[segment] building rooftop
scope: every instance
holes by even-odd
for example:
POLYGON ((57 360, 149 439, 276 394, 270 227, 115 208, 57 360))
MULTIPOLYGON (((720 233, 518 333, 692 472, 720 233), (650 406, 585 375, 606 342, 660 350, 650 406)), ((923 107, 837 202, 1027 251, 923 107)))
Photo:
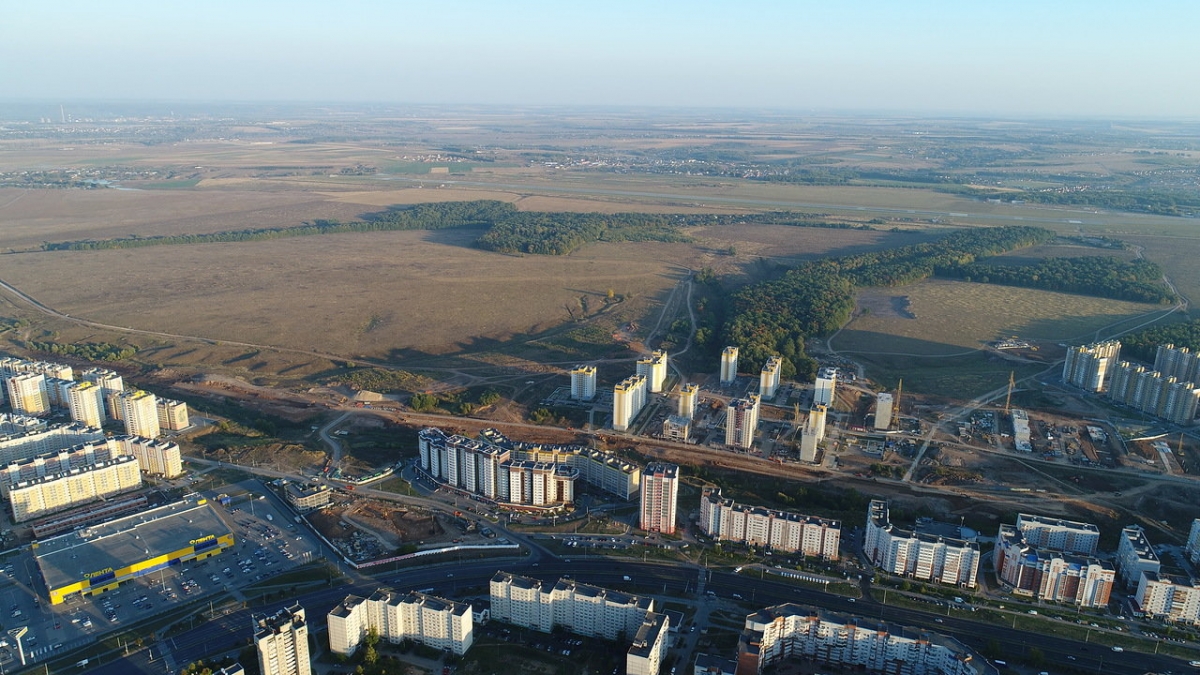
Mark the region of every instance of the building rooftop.
POLYGON ((345 598, 342 602, 329 612, 329 615, 344 618, 350 616, 353 610, 366 601, 362 596, 350 595, 345 598))
POLYGON ((55 588, 76 582, 88 574, 110 569, 119 569, 140 561, 186 548, 199 540, 227 535, 231 532, 210 503, 197 495, 191 495, 179 501, 143 512, 85 528, 36 543, 34 552, 48 587, 55 588))
POLYGON ((669 627, 669 621, 666 615, 653 612, 647 612, 634 637, 628 653, 635 656, 639 656, 644 658, 649 656, 661 633, 669 627))

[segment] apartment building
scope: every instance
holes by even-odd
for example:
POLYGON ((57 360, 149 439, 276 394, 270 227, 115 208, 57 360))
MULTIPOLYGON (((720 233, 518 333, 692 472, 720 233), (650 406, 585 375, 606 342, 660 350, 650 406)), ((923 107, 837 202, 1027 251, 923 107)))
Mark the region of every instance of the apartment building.
POLYGON ((836 396, 837 373, 836 369, 823 368, 819 372, 814 384, 814 392, 813 405, 823 405, 828 407, 832 407, 836 396))
POLYGON ((1158 573, 1161 567, 1159 558, 1146 538, 1144 529, 1138 525, 1131 525, 1123 529, 1119 540, 1116 561, 1121 580, 1126 586, 1132 588, 1137 586, 1143 572, 1158 573))
POLYGON ((1185 549, 1185 552, 1193 564, 1200 564, 1200 518, 1193 519, 1185 549))
POLYGON ((722 386, 727 386, 733 384, 736 380, 738 369, 738 361, 739 351, 737 347, 733 346, 728 346, 723 349, 721 357, 720 376, 719 381, 722 386))
POLYGON ((85 381, 69 382, 66 388, 68 410, 72 420, 90 427, 101 427, 105 419, 102 389, 93 383, 85 381))
POLYGON ((757 395, 750 395, 746 398, 733 399, 727 406, 725 424, 725 444, 732 447, 747 449, 752 447, 757 427, 761 398, 757 395))
POLYGON ((596 392, 597 374, 597 370, 595 366, 587 365, 577 365, 570 371, 571 379, 571 398, 575 400, 588 401, 594 399, 596 392))
POLYGON ((642 475, 639 528, 647 531, 674 534, 676 527, 676 516, 678 489, 679 469, 677 465, 656 462, 647 465, 642 475))
POLYGON ((124 422, 127 435, 149 438, 157 438, 161 432, 158 415, 157 404, 157 398, 154 394, 141 390, 128 390, 118 395, 118 399, 122 412, 121 418, 124 422))
POLYGON ((1200 386, 1190 380, 1183 380, 1173 375, 1168 375, 1158 371, 1149 371, 1143 366, 1121 361, 1114 366, 1108 394, 1113 401, 1131 406, 1139 411, 1179 424, 1189 424, 1194 421, 1200 404, 1200 386))
POLYGON ((382 639, 394 644, 409 640, 461 656, 473 645, 473 614, 470 604, 455 602, 419 592, 399 593, 386 589, 379 589, 368 598, 351 595, 328 613, 327 620, 330 649, 332 653, 350 656, 372 630, 382 639))
POLYGON ((701 531, 718 541, 730 541, 743 544, 768 547, 779 552, 795 552, 828 560, 836 560, 839 556, 841 526, 840 521, 740 504, 722 497, 719 488, 706 488, 701 495, 699 526, 701 531))
POLYGON ((123 454, 119 446, 111 441, 102 440, 77 445, 53 452, 13 461, 0 468, 0 495, 7 497, 12 486, 20 483, 42 479, 52 476, 69 473, 74 470, 104 462, 123 454))
POLYGON ((633 375, 614 386, 614 396, 613 429, 617 431, 627 431, 644 406, 647 400, 647 378, 642 375, 633 375))
POLYGON ((1186 577, 1162 574, 1155 572, 1143 572, 1138 582, 1135 600, 1139 608, 1147 617, 1200 626, 1200 588, 1195 581, 1186 577))
POLYGON ((166 478, 175 478, 183 474, 180 448, 176 443, 162 440, 157 440, 136 436, 119 436, 109 440, 119 445, 120 454, 128 454, 134 456, 137 460, 140 468, 143 473, 162 476, 166 478))
POLYGON ((893 409, 893 398, 890 393, 882 392, 877 395, 876 402, 876 412, 874 420, 874 429, 878 431, 886 431, 891 429, 893 409))
POLYGON ((976 586, 980 557, 978 545, 973 541, 922 531, 901 529, 890 522, 887 501, 873 500, 869 506, 864 546, 864 553, 872 564, 886 573, 921 580, 972 588, 976 586))
POLYGON ((780 375, 782 367, 782 359, 777 356, 772 356, 767 361, 760 372, 759 395, 762 398, 768 400, 773 399, 778 390, 780 382, 780 375))
POLYGON ((564 579, 553 584, 500 571, 490 581, 491 619, 548 633, 558 628, 583 636, 614 640, 621 636, 635 636, 642 625, 648 612, 654 612, 654 600, 564 579))
POLYGON ((44 415, 50 412, 50 402, 45 375, 38 373, 26 373, 15 374, 7 379, 7 393, 9 402, 14 414, 33 416, 44 415))
POLYGON ((105 440, 105 434, 101 429, 76 423, 50 425, 38 418, 19 415, 0 414, 0 465, 22 460, 69 448, 84 443, 101 442, 105 440))
POLYGON ((690 437, 692 420, 687 417, 676 415, 670 415, 664 419, 662 427, 662 437, 666 439, 682 443, 687 441, 690 437))
POLYGON ((298 604, 278 610, 274 615, 252 614, 253 637, 257 652, 262 675, 311 675, 308 639, 308 626, 306 622, 304 609, 298 604))
POLYGON ((105 411, 106 419, 120 419, 121 410, 116 397, 124 390, 123 377, 112 370, 101 368, 91 368, 79 374, 82 380, 94 383, 101 388, 105 411))
POLYGON ((827 406, 819 403, 812 406, 801 432, 800 460, 807 462, 816 462, 820 442, 824 439, 826 434, 827 406))
POLYGON ((1001 524, 993 554, 993 562, 998 581, 1017 595, 1029 596, 1041 601, 1066 602, 1081 607, 1107 607, 1116 576, 1113 564, 1090 557, 1080 556, 1053 549, 1040 549, 1029 543, 1018 528, 1012 525, 1001 524))
POLYGON ((660 350, 654 350, 650 356, 639 359, 636 364, 636 374, 645 378, 647 389, 650 393, 662 393, 668 373, 668 359, 667 352, 660 350))
POLYGON ((1093 524, 1022 513, 1017 516, 1016 527, 1030 546, 1041 549, 1047 549, 1079 555, 1092 556, 1096 555, 1100 534, 1098 528, 1093 524))
POLYGON ((303 513, 323 508, 331 503, 331 492, 325 484, 308 484, 289 482, 286 486, 285 495, 286 499, 298 511, 303 513))
POLYGON ((627 651, 625 675, 658 675, 663 662, 665 660, 670 642, 670 624, 667 615, 648 611, 633 638, 632 643, 627 651))
POLYGON ((698 399, 699 386, 693 383, 687 383, 681 387, 677 410, 677 416, 692 420, 694 417, 698 399))
POLYGON ((1176 348, 1174 344, 1168 343, 1157 347, 1153 370, 1161 373, 1165 376, 1172 376, 1181 381, 1192 382, 1200 381, 1200 353, 1192 352, 1186 347, 1176 348))
POLYGON ((158 398, 156 402, 156 410, 158 422, 160 429, 170 431, 180 431, 188 428, 190 424, 189 411, 186 403, 170 399, 158 398))
POLYGON ((766 608, 747 616, 738 647, 738 674, 762 673, 766 667, 787 660, 813 660, 820 666, 899 675, 983 675, 989 667, 957 641, 928 631, 835 614, 821 609, 788 604, 766 608))
POLYGON ((1062 375, 1064 382, 1092 392, 1099 392, 1103 390, 1110 370, 1119 360, 1121 344, 1114 340, 1068 348, 1062 375))
POLYGON ((81 504, 136 489, 143 485, 136 458, 125 455, 91 465, 73 468, 68 471, 20 482, 10 486, 8 494, 14 522, 22 522, 71 508, 81 504))

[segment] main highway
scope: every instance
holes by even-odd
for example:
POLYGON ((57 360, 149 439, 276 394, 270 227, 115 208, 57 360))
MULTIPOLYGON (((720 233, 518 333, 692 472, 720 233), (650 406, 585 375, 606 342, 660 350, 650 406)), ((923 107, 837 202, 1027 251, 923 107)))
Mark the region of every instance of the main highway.
MULTIPOLYGON (((707 573, 705 588, 717 597, 701 596, 696 602, 737 602, 749 610, 789 602, 857 617, 861 626, 902 625, 950 635, 978 652, 994 640, 1007 656, 1018 661, 1034 647, 1045 655, 1046 667, 1133 675, 1148 672, 1186 672, 1190 669, 1185 660, 1130 651, 1114 652, 1107 647, 969 620, 965 611, 943 614, 881 604, 869 598, 853 599, 793 585, 767 577, 763 578, 714 571, 707 573), (745 600, 733 600, 735 594, 745 600)), ((381 585, 399 590, 432 589, 434 594, 455 597, 468 588, 479 588, 478 594, 485 595, 488 582, 498 569, 552 581, 567 573, 576 580, 601 586, 626 585, 622 576, 631 576, 637 593, 652 595, 694 593, 700 572, 697 567, 621 561, 601 558, 566 559, 543 555, 536 563, 530 558, 508 561, 472 562, 411 569, 379 576, 377 583, 335 586, 312 591, 254 611, 270 613, 287 604, 298 602, 305 608, 311 626, 321 626, 325 615, 348 594, 367 596, 381 585)), ((251 635, 251 610, 241 610, 205 623, 154 647, 154 662, 145 651, 92 670, 95 675, 164 674, 162 647, 169 648, 174 664, 184 664, 245 647, 251 635)))

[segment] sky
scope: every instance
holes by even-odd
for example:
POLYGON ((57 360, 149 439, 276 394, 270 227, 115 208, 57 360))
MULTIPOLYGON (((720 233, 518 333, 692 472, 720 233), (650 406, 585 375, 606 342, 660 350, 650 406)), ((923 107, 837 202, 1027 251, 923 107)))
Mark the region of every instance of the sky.
POLYGON ((1157 0, 990 0, 660 1, 390 0, 207 0, 199 3, 150 0, 60 0, 8 3, 0 20, 0 100, 66 103, 93 100, 308 102, 587 106, 661 106, 1091 118, 1200 118, 1200 2, 1157 0))

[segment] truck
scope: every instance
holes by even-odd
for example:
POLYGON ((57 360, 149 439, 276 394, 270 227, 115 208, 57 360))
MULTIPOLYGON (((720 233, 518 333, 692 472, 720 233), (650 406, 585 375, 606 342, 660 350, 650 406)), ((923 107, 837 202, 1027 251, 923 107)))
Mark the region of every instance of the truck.
POLYGON ((626 575, 623 576, 623 581, 627 582, 631 582, 632 580, 630 576, 626 575))

